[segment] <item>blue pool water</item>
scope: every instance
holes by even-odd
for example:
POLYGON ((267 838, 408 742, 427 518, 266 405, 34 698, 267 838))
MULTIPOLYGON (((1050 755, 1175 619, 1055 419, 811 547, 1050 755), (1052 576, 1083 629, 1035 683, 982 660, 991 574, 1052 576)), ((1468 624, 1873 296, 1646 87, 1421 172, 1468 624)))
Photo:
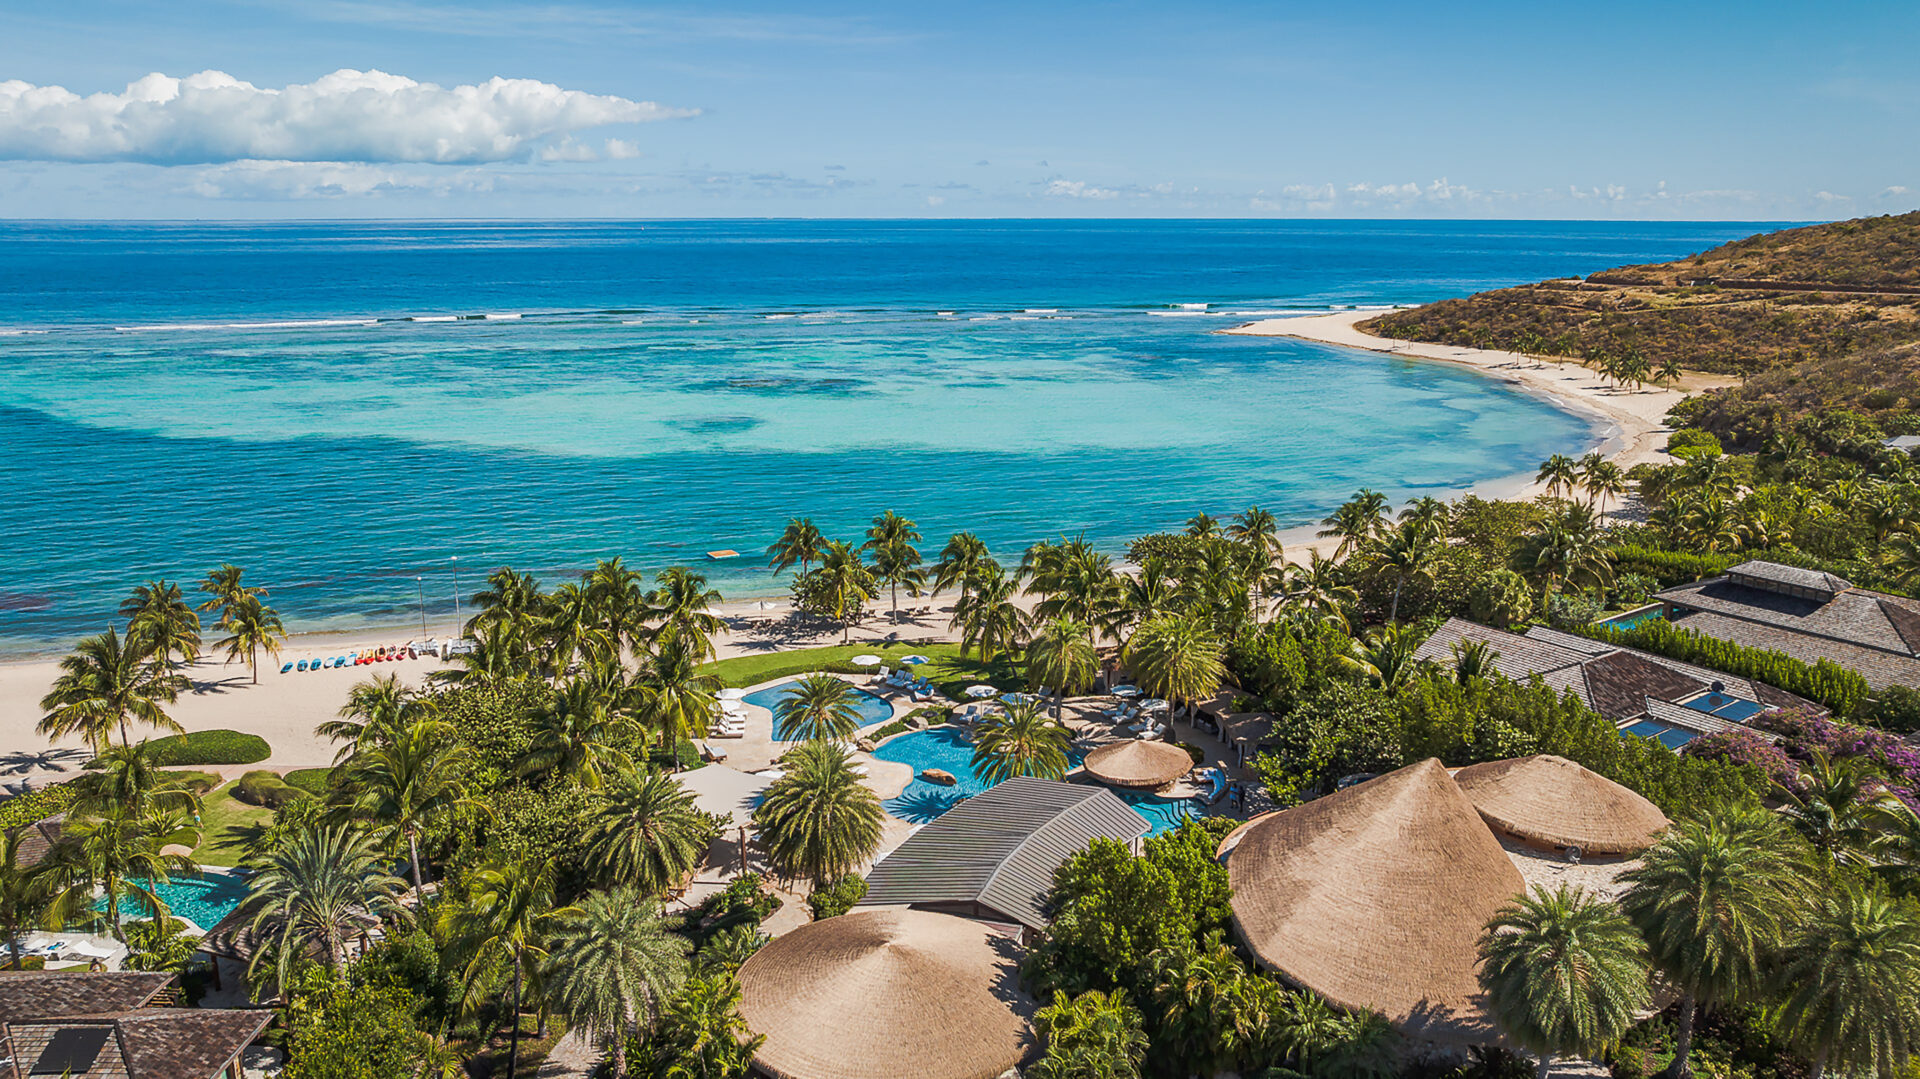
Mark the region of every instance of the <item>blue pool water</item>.
MULTIPOLYGON (((915 823, 925 823, 937 818, 967 799, 983 792, 988 786, 972 767, 973 745, 963 730, 946 725, 901 735, 886 742, 872 755, 879 759, 904 764, 913 768, 915 777, 900 795, 882 802, 891 815, 915 823), (931 768, 946 771, 957 779, 955 786, 934 785, 919 778, 921 772, 931 768)), ((1139 792, 1111 789, 1114 794, 1127 803, 1150 824, 1153 836, 1172 829, 1189 817, 1200 815, 1198 808, 1191 799, 1166 799, 1139 792)), ((1077 750, 1070 752, 1071 763, 1078 765, 1085 754, 1077 750)))
MULTIPOLYGON (((210 930, 246 899, 248 887, 244 879, 231 874, 209 873, 199 878, 175 878, 153 889, 168 904, 172 915, 190 920, 203 930, 210 930)), ((145 918, 149 913, 138 901, 122 898, 121 912, 122 918, 145 918)))
MULTIPOLYGON (((885 699, 855 686, 853 693, 855 706, 861 717, 860 726, 865 726, 886 721, 892 718, 893 712, 892 706, 885 699)), ((798 682, 788 682, 748 694, 744 699, 749 704, 772 711, 797 688, 798 682)))
POLYGON ((831 538, 856 540, 875 514, 892 508, 918 521, 929 556, 955 531, 975 530, 1004 562, 1038 539, 1078 534, 1112 553, 1141 533, 1262 504, 1286 527, 1318 520, 1363 484, 1402 500, 1525 470, 1596 441, 1589 423, 1475 371, 1310 343, 1212 332, 1273 314, 1420 302, 1559 275, 1682 256, 1766 227, 1726 222, 1248 221, 830 221, 105 223, 0 222, 0 489, 33 511, 0 528, 0 654, 65 653, 75 635, 99 631, 130 587, 152 575, 192 580, 224 560, 244 566, 294 631, 377 625, 451 629, 455 594, 477 591, 479 573, 508 563, 553 586, 613 554, 644 570, 695 563, 730 599, 787 594, 759 556, 790 516, 810 516, 831 538), (700 553, 722 547, 748 556, 705 564, 700 553))

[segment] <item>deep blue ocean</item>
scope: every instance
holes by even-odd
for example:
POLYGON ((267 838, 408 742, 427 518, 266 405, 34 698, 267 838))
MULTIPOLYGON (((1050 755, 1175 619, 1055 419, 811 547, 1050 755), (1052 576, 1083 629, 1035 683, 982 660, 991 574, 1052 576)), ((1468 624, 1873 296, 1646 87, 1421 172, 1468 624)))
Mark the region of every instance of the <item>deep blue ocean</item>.
POLYGON ((930 560, 953 530, 977 530, 1004 560, 1038 539, 1080 532, 1117 553, 1131 536, 1259 503, 1291 525, 1316 519, 1362 484, 1405 498, 1511 474, 1594 441, 1585 421, 1471 371, 1293 341, 1217 335, 1216 330, 1274 314, 1415 303, 1511 283, 1676 257, 1773 226, 1753 223, 1121 222, 686 222, 626 223, 0 224, 0 654, 47 653, 105 625, 128 588, 153 575, 193 579, 225 559, 243 565, 295 630, 417 622, 422 591, 432 631, 449 628, 455 591, 474 592, 485 569, 508 562, 554 583, 616 553, 648 571, 679 562, 703 567, 730 598, 783 593, 759 555, 789 516, 810 515, 829 535, 851 538, 887 508, 918 520, 930 560), (720 547, 748 557, 709 564, 702 553, 720 547))

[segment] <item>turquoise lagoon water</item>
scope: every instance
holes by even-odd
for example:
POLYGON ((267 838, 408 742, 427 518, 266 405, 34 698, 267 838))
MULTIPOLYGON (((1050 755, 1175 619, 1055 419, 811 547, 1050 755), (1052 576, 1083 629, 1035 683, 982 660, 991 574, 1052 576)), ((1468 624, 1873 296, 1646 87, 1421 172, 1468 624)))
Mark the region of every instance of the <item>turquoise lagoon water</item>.
MULTIPOLYGON (((174 916, 189 919, 203 930, 210 930, 245 900, 248 890, 247 882, 239 876, 221 873, 208 873, 200 877, 179 877, 158 885, 153 889, 167 905, 174 916)), ((119 907, 123 918, 148 918, 149 913, 142 904, 123 898, 119 907)))
POLYGON ((852 536, 885 508, 916 518, 931 554, 954 530, 976 530, 1004 560, 1038 539, 1077 533, 1116 553, 1131 536, 1259 502, 1288 526, 1315 520, 1363 484, 1401 499, 1521 471, 1593 441, 1586 422, 1470 370, 1298 342, 1213 333, 1268 314, 1423 301, 1510 283, 1686 254, 1766 227, 1754 224, 1335 222, 703 222, 606 223, 0 224, 0 483, 15 510, 0 529, 0 653, 46 653, 100 627, 130 587, 153 575, 193 578, 225 559, 244 565, 294 630, 417 623, 422 608, 439 633, 486 569, 509 562, 550 584, 612 554, 651 571, 679 561, 701 565, 730 597, 783 592, 758 556, 789 516, 809 515, 832 536, 852 536), (719 547, 748 553, 738 561, 700 562, 719 547))
MULTIPOLYGON (((913 768, 915 777, 898 796, 883 801, 883 805, 893 816, 916 823, 925 823, 939 817, 963 801, 985 791, 989 785, 975 772, 971 761, 973 746, 965 732, 951 725, 898 735, 881 745, 873 755, 878 759, 905 764, 913 768), (928 783, 918 777, 921 772, 934 767, 952 774, 958 782, 952 786, 928 783)), ((1199 808, 1192 799, 1165 799, 1142 793, 1109 788, 1150 824, 1152 836, 1176 828, 1184 819, 1201 814, 1199 808)), ((1070 753, 1071 762, 1077 766, 1085 754, 1077 750, 1070 753)))
MULTIPOLYGON (((860 725, 864 726, 892 719, 893 707, 886 699, 858 687, 852 687, 853 704, 860 715, 860 725)), ((784 683, 748 694, 744 699, 747 703, 772 711, 786 698, 798 688, 798 681, 784 683)))

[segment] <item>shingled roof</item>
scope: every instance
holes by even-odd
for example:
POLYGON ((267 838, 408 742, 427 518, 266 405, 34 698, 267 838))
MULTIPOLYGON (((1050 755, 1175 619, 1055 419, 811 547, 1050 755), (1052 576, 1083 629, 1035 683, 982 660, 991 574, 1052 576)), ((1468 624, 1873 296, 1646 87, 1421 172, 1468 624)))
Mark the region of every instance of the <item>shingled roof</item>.
POLYGON ((170 973, 102 972, 0 972, 0 1027, 10 1056, 22 1070, 35 1069, 46 1054, 53 1074, 66 1074, 81 1079, 211 1079, 226 1069, 267 1025, 273 1014, 267 1010, 148 1007, 146 1003, 174 980, 170 973))
POLYGON ((16 864, 23 869, 33 867, 44 859, 61 836, 65 820, 65 813, 60 813, 19 827, 22 834, 16 856, 16 864))
POLYGON ((873 866, 862 906, 911 905, 949 909, 975 907, 1038 931, 1048 924, 1042 904, 1059 866, 1097 837, 1132 843, 1150 830, 1146 821, 1110 792, 1094 786, 1020 777, 1002 783, 966 801, 924 827, 873 866))
POLYGON ((1681 627, 1746 646, 1776 650, 1808 663, 1825 658, 1860 672, 1876 689, 1891 684, 1920 685, 1920 601, 1855 587, 1832 575, 1769 563, 1751 562, 1735 567, 1724 576, 1682 585, 1660 592, 1657 598, 1681 610, 1671 619, 1681 627))

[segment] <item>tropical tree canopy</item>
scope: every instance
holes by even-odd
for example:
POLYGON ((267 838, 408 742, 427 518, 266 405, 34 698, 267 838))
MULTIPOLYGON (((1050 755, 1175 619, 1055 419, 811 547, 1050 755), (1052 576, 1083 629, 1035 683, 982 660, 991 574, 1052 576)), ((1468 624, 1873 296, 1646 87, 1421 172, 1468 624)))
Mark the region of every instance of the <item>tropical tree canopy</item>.
POLYGON ((850 755, 833 742, 811 741, 803 743, 784 757, 785 774, 768 789, 753 818, 762 845, 776 871, 788 879, 806 878, 821 888, 854 871, 875 853, 880 842, 883 812, 877 796, 853 770, 850 755))

